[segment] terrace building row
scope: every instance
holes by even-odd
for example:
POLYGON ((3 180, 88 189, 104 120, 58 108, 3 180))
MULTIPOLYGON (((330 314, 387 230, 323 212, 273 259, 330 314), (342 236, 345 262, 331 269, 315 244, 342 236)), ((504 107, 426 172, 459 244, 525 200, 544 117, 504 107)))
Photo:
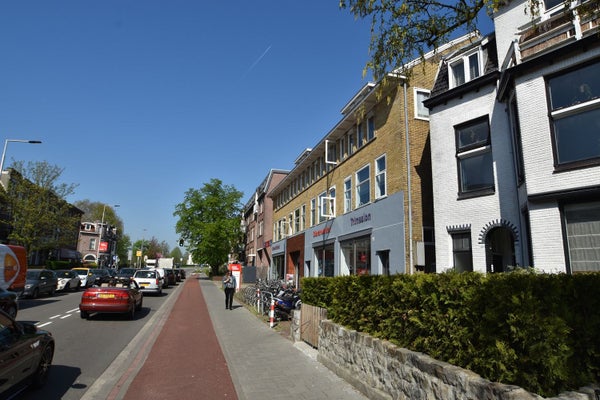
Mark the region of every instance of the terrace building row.
MULTIPOLYGON (((460 271, 502 272, 516 266, 533 266, 543 271, 571 273, 600 270, 600 44, 597 18, 580 15, 575 9, 565 10, 561 1, 544 0, 537 21, 525 13, 526 0, 513 0, 494 13, 495 32, 486 36, 475 34, 463 36, 379 82, 366 84, 342 110, 342 119, 319 143, 301 153, 291 170, 282 175, 281 181, 266 193, 273 207, 259 212, 272 214, 272 225, 252 231, 264 237, 262 251, 270 255, 268 277, 298 279, 304 276, 330 276, 354 274, 388 274, 443 271, 451 268, 460 271)), ((256 254, 257 247, 247 248, 246 253, 256 254)))

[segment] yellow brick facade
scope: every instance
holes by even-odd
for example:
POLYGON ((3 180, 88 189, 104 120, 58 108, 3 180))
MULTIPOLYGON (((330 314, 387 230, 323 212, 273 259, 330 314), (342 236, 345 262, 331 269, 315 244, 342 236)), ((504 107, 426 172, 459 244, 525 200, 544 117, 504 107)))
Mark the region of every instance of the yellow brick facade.
POLYGON ((434 250, 432 244, 425 245, 426 265, 417 265, 417 242, 426 242, 433 234, 433 204, 428 119, 415 118, 415 88, 429 91, 432 87, 438 68, 440 56, 434 55, 412 67, 408 80, 401 77, 388 78, 379 84, 363 88, 346 108, 351 110, 311 151, 307 151, 304 158, 300 157, 294 169, 270 194, 273 198, 274 242, 302 233, 320 221, 311 221, 311 200, 317 202, 321 194, 335 187, 335 218, 344 215, 344 182, 350 176, 352 180, 352 211, 356 211, 356 172, 370 164, 370 202, 385 201, 385 196, 376 200, 376 160, 384 154, 386 158, 387 197, 399 192, 404 193, 404 211, 404 238, 411 238, 412 242, 406 240, 398 246, 404 246, 406 272, 435 269, 434 250), (363 123, 366 132, 369 117, 374 123, 374 138, 365 142, 360 148, 355 144, 353 154, 344 156, 338 148, 342 145, 348 148, 348 134, 356 134, 356 125, 363 123), (324 167, 325 148, 334 149, 328 141, 336 143, 336 165, 324 167), (406 135, 407 126, 409 132, 410 154, 410 197, 408 190, 406 135), (297 210, 305 209, 305 224, 297 229, 297 210), (321 173, 315 177, 315 165, 321 173))

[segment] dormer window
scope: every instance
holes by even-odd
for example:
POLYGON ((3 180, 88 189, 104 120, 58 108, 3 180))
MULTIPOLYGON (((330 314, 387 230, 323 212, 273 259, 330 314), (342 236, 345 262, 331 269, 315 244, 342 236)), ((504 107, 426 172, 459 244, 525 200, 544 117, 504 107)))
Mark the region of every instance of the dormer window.
POLYGON ((450 64, 451 88, 456 87, 477 78, 481 75, 481 59, 479 51, 474 51, 476 52, 467 53, 461 57, 451 62, 450 64))

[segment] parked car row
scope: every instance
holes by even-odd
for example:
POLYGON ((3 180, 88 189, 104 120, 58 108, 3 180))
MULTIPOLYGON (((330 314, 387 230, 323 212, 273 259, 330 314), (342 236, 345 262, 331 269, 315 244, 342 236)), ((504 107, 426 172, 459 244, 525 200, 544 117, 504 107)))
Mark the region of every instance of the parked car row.
MULTIPOLYGON (((122 313, 131 319, 135 318, 136 311, 141 310, 143 305, 143 292, 162 294, 162 289, 185 279, 185 271, 176 269, 133 269, 112 270, 81 268, 68 270, 31 269, 27 271, 26 282, 22 295, 35 298, 44 294, 53 295, 57 290, 74 291, 84 287, 79 307, 81 319, 88 319, 95 313, 122 313)), ((52 334, 37 327, 32 323, 15 321, 18 310, 18 297, 17 293, 0 288, 0 345, 0 382, 0 398, 12 398, 28 386, 41 387, 47 380, 55 349, 55 342, 52 334), (26 353, 18 349, 30 349, 26 353)))

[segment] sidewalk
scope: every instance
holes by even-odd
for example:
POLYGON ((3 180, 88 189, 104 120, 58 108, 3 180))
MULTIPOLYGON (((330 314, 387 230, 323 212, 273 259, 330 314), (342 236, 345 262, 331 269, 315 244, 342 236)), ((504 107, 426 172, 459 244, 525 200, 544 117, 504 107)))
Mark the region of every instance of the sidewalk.
POLYGON ((317 351, 302 343, 292 343, 270 328, 241 305, 234 303, 234 310, 226 310, 224 306, 224 295, 218 284, 192 275, 169 296, 170 303, 162 305, 162 315, 156 314, 126 350, 86 393, 84 399, 130 400, 175 398, 182 399, 230 399, 234 400, 275 399, 337 399, 342 400, 367 399, 349 384, 315 360, 317 351))

